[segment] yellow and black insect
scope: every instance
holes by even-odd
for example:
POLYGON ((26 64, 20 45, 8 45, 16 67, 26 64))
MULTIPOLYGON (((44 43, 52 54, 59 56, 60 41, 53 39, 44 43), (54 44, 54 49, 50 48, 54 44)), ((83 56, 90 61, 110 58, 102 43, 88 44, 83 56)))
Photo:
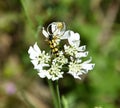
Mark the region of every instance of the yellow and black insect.
POLYGON ((46 36, 49 43, 49 45, 51 49, 52 54, 54 54, 56 56, 60 55, 58 53, 58 48, 60 37, 64 34, 65 30, 65 26, 64 22, 54 22, 50 24, 49 24, 47 28, 47 31, 44 30, 44 27, 43 29, 43 33, 45 36, 45 38, 46 36))
POLYGON ((53 36, 49 36, 49 39, 48 42, 49 42, 49 45, 51 49, 52 54, 54 54, 55 55, 58 56, 58 46, 55 38, 53 38, 53 36), (51 38, 52 37, 52 38, 51 38))

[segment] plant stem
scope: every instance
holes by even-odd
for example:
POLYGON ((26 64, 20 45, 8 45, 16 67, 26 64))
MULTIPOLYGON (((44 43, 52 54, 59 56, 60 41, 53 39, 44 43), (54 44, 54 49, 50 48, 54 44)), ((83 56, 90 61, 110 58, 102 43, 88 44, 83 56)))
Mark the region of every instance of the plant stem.
POLYGON ((57 101, 55 92, 52 81, 50 80, 48 80, 48 85, 49 83, 50 90, 52 94, 54 107, 57 108, 58 108, 58 102, 57 101))
POLYGON ((48 80, 49 85, 53 98, 54 107, 57 108, 61 108, 61 102, 59 88, 58 81, 53 82, 50 80, 48 80), (56 85, 53 85, 54 84, 56 85))
POLYGON ((55 82, 55 84, 56 96, 57 96, 58 104, 58 108, 61 108, 61 102, 59 89, 58 80, 55 82))
MULTIPOLYGON (((29 16, 28 11, 27 7, 28 9, 27 5, 27 0, 20 0, 22 7, 24 11, 24 13, 26 17, 31 28, 33 36, 35 34, 34 27, 34 25, 32 21, 29 16)), ((29 2, 29 1, 28 0, 28 2, 29 2)))

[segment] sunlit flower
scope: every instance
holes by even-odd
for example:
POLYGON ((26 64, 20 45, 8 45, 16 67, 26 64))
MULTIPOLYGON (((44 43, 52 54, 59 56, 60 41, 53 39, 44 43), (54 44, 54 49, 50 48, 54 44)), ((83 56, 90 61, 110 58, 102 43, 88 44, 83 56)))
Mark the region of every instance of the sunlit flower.
POLYGON ((68 63, 67 57, 66 59, 64 56, 63 54, 62 56, 62 52, 60 52, 58 57, 54 58, 51 63, 50 67, 45 69, 43 68, 38 70, 39 73, 37 74, 42 78, 48 77, 47 78, 52 80, 55 81, 53 80, 58 80, 59 78, 63 78, 64 71, 63 73, 62 68, 62 66, 67 63, 68 63))
POLYGON ((81 70, 81 65, 75 62, 70 62, 69 65, 69 72, 68 73, 72 75, 72 77, 73 75, 75 79, 76 78, 81 79, 80 76, 81 75, 83 74, 81 70))
POLYGON ((42 76, 48 77, 46 78, 53 80, 54 81, 60 79, 58 78, 63 78, 63 73, 65 73, 61 71, 61 67, 57 64, 52 64, 50 68, 47 70, 39 70, 41 71, 37 74, 41 77, 42 76))
POLYGON ((67 55, 74 56, 76 58, 86 57, 88 55, 88 51, 85 51, 86 48, 85 46, 81 46, 81 47, 75 47, 75 46, 67 46, 67 45, 64 45, 64 50, 65 50, 65 52, 67 55), (85 52, 84 51, 85 51, 85 52))
POLYGON ((74 61, 72 60, 69 64, 69 72, 68 73, 70 74, 75 78, 81 79, 81 75, 84 74, 85 74, 90 70, 92 70, 95 64, 89 63, 91 62, 91 58, 90 60, 88 60, 82 63, 82 60, 78 60, 74 61))
POLYGON ((31 62, 33 63, 34 67, 34 69, 40 69, 44 67, 45 66, 49 66, 49 64, 48 64, 50 61, 50 57, 47 52, 47 54, 45 54, 45 51, 41 51, 38 46, 36 42, 33 47, 31 45, 30 47, 28 51, 28 52, 30 56, 31 62))
POLYGON ((69 31, 65 34, 70 36, 66 36, 68 37, 68 41, 70 45, 64 45, 64 48, 65 52, 70 58, 68 68, 69 66, 69 70, 68 73, 70 74, 75 78, 81 79, 80 75, 81 76, 84 72, 84 74, 88 72, 88 71, 93 69, 94 65, 95 64, 90 63, 92 59, 88 60, 83 62, 82 59, 83 57, 87 57, 88 55, 88 51, 85 51, 86 47, 87 46, 80 46, 80 42, 79 38, 80 40, 80 35, 77 33, 72 32, 74 31, 69 31))
POLYGON ((49 24, 46 30, 45 29, 43 26, 42 32, 45 37, 46 37, 49 43, 50 47, 53 52, 51 54, 44 51, 41 51, 36 42, 33 47, 31 45, 28 51, 32 64, 33 62, 34 68, 38 71, 38 75, 42 78, 47 78, 52 80, 53 81, 63 78, 63 74, 67 73, 71 74, 74 78, 81 79, 81 75, 84 74, 88 73, 88 71, 92 70, 95 64, 91 63, 91 57, 89 60, 83 61, 83 57, 84 58, 88 56, 88 51, 84 51, 86 50, 86 46, 80 46, 80 35, 70 30, 65 31, 66 27, 64 22, 54 22, 50 24, 49 24), (62 40, 64 39, 68 40, 69 45, 67 44, 65 44, 60 50, 59 47, 60 41, 62 40), (67 70, 64 70, 65 69, 67 70))
POLYGON ((74 31, 69 30, 65 32, 64 37, 68 39, 68 41, 71 46, 78 47, 80 44, 80 35, 77 33, 72 32, 74 31))
POLYGON ((63 52, 59 52, 59 56, 53 59, 50 58, 51 54, 50 56, 47 52, 46 54, 45 51, 41 51, 38 46, 36 42, 33 47, 31 45, 30 47, 28 51, 28 52, 30 56, 31 62, 32 62, 34 66, 34 70, 35 68, 38 72, 38 75, 42 78, 48 77, 46 78, 53 80, 53 81, 55 80, 59 80, 57 79, 64 77, 62 76, 64 72, 60 71, 62 70, 62 66, 68 62, 64 55, 63 56, 63 52))
POLYGON ((77 58, 86 57, 88 54, 88 52, 82 52, 85 51, 86 47, 87 46, 80 46, 79 48, 80 42, 79 38, 80 40, 80 35, 77 33, 72 32, 74 31, 68 31, 67 35, 70 35, 68 37, 68 41, 70 45, 71 46, 64 45, 64 47, 66 54, 70 54, 68 55, 73 56, 77 58))
POLYGON ((60 53, 59 51, 59 56, 54 59, 53 59, 52 63, 55 64, 56 63, 60 66, 64 65, 64 64, 68 63, 68 59, 66 58, 65 57, 62 51, 60 53))
POLYGON ((80 35, 77 33, 72 32, 74 31, 67 31, 65 35, 68 37, 68 41, 70 45, 69 46, 65 45, 64 44, 65 53, 71 56, 73 56, 77 58, 86 57, 88 54, 88 52, 82 52, 85 51, 86 47, 87 46, 80 46, 79 48, 80 42, 80 35))

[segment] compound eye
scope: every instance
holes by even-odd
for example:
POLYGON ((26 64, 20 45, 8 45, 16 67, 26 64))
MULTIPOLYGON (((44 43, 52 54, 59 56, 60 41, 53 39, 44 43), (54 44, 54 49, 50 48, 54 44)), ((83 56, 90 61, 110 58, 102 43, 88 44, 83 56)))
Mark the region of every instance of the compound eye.
POLYGON ((66 27, 64 22, 54 22, 50 24, 49 24, 47 28, 48 35, 49 34, 56 35, 63 35, 65 31, 66 27))

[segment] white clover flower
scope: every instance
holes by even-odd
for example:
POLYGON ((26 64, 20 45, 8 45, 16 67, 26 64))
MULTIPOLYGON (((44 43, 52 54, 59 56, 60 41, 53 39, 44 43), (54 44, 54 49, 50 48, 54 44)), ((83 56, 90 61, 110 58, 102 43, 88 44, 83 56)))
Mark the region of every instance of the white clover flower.
POLYGON ((45 54, 45 51, 42 51, 42 53, 38 46, 36 42, 33 47, 31 45, 28 51, 29 55, 30 58, 32 63, 33 63, 34 67, 34 69, 40 69, 44 67, 45 66, 49 66, 49 64, 48 64, 50 60, 50 56, 47 54, 45 54))
POLYGON ((80 75, 81 76, 84 72, 85 75, 89 70, 92 70, 95 64, 90 63, 91 61, 91 59, 86 61, 82 63, 81 64, 81 60, 71 61, 69 64, 69 69, 68 73, 72 75, 74 78, 81 79, 80 75))

